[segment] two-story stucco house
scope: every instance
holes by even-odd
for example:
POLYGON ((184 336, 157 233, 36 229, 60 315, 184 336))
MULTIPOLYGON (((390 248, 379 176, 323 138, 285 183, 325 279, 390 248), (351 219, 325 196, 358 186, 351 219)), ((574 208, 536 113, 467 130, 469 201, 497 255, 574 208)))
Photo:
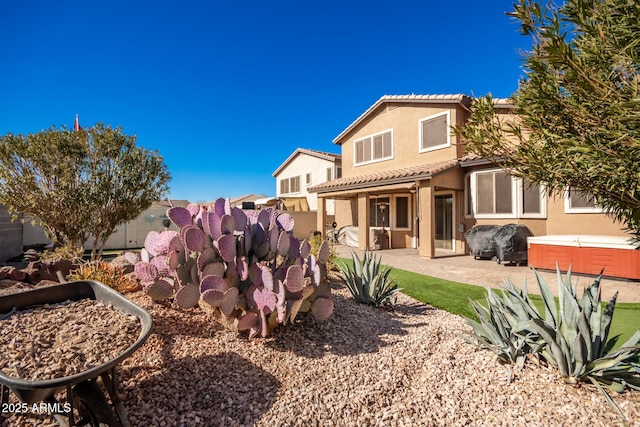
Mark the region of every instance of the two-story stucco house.
MULTIPOLYGON (((310 191, 318 195, 318 224, 324 224, 325 200, 336 199, 335 215, 337 223, 358 225, 359 248, 363 249, 380 248, 417 248, 420 255, 429 258, 439 255, 462 254, 467 250, 463 235, 465 231, 477 224, 523 223, 536 235, 561 234, 596 234, 625 236, 624 227, 603 214, 591 200, 573 192, 547 197, 543 188, 530 186, 510 176, 487 161, 466 153, 464 144, 451 130, 452 126, 464 124, 469 117, 471 98, 461 94, 451 95, 405 95, 383 96, 342 131, 333 141, 342 148, 342 177, 311 187, 310 191)), ((513 118, 511 105, 505 100, 495 100, 498 113, 513 118)))
MULTIPOLYGON (((316 193, 311 193, 307 190, 312 187, 341 177, 341 155, 314 150, 298 148, 272 173, 276 180, 276 198, 280 199, 293 198, 305 198, 310 211, 316 211, 318 206, 316 193)), ((333 200, 328 200, 325 204, 326 214, 334 215, 334 205, 333 200)))

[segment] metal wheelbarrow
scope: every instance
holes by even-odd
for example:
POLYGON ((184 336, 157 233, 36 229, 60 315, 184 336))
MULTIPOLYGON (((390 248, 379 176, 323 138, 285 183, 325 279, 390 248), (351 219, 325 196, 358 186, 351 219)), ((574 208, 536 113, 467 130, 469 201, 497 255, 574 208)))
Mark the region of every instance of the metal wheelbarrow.
POLYGON ((138 317, 141 323, 141 330, 137 340, 119 355, 100 365, 73 375, 47 380, 25 380, 7 376, 0 370, 0 401, 3 408, 16 409, 20 412, 28 412, 20 409, 27 409, 38 403, 46 408, 65 409, 52 414, 61 426, 130 426, 123 403, 118 395, 116 369, 117 365, 136 351, 148 339, 152 326, 152 319, 149 313, 106 285, 96 281, 85 280, 38 288, 33 290, 0 297, 0 317, 4 314, 46 304, 55 304, 69 300, 75 301, 87 298, 97 300, 125 313, 138 317), (66 403, 62 404, 54 397, 58 392, 66 390, 66 403), (9 405, 9 392, 13 393, 22 403, 16 405, 9 405), (110 399, 110 403, 96 381, 100 377, 110 399))

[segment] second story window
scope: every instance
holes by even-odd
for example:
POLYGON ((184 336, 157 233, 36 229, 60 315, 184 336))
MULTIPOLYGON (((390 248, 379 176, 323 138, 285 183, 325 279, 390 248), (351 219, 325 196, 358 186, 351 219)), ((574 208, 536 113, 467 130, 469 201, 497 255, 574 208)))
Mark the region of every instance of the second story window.
POLYGON ((449 128, 450 114, 447 110, 447 112, 435 114, 427 117, 421 120, 419 129, 420 137, 420 144, 419 151, 424 152, 448 147, 451 145, 449 128))
POLYGON ((293 177, 281 179, 280 184, 280 194, 285 194, 296 193, 300 192, 300 176, 293 177))
POLYGON ((306 185, 309 186, 311 185, 311 173, 306 173, 306 185))
POLYGON ((354 145, 355 153, 355 166, 383 160, 390 159, 393 157, 393 130, 388 130, 355 141, 354 145))

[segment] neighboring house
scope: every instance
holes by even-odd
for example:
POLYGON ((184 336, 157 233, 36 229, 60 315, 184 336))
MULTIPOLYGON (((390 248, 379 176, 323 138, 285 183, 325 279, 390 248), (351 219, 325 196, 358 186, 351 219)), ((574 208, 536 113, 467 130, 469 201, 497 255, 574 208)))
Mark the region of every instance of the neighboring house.
MULTIPOLYGON (((308 206, 307 210, 316 211, 318 206, 317 195, 308 191, 310 187, 330 181, 341 177, 341 155, 302 148, 298 148, 279 166, 273 174, 276 179, 276 199, 284 199, 286 208, 297 210, 295 204, 287 204, 285 199, 305 199, 308 206)), ((330 215, 334 215, 334 200, 326 200, 325 205, 326 212, 330 215)))
MULTIPOLYGON (((451 130, 451 126, 462 125, 468 120, 471 97, 458 95, 411 95, 383 96, 337 136, 333 142, 342 148, 342 177, 309 188, 318 198, 318 230, 325 222, 326 200, 335 199, 335 220, 340 226, 351 224, 358 226, 358 240, 360 249, 381 248, 417 248, 420 255, 429 258, 450 254, 463 254, 468 251, 462 234, 476 224, 498 224, 517 223, 524 224, 536 235, 563 234, 594 234, 624 236, 623 226, 604 215, 591 199, 568 190, 565 194, 547 198, 543 188, 529 186, 520 179, 513 178, 486 160, 467 154, 459 138, 451 130)), ((497 99, 495 103, 498 113, 508 120, 514 118, 509 101, 497 99)))
POLYGON ((255 205, 255 202, 267 196, 264 195, 248 194, 229 200, 230 207, 234 207, 243 208, 243 203, 245 207, 246 206, 253 204, 255 205))

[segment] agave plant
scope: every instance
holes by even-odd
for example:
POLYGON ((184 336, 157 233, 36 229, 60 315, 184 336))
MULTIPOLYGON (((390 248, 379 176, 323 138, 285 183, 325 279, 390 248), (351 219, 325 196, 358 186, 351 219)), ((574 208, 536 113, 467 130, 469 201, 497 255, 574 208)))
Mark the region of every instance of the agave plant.
POLYGON ((527 354, 532 352, 531 344, 536 341, 537 334, 527 331, 515 334, 514 330, 520 321, 540 317, 530 300, 526 288, 526 281, 521 290, 517 289, 511 281, 506 279, 503 285, 501 294, 497 294, 491 289, 487 287, 485 299, 487 306, 481 304, 469 299, 471 305, 479 321, 466 317, 466 321, 474 330, 468 334, 458 334, 462 339, 480 348, 493 351, 503 363, 512 363, 522 370, 527 354))
POLYGON ((595 385, 624 419, 623 414, 606 391, 605 387, 617 392, 622 392, 628 387, 640 391, 640 330, 636 331, 629 340, 613 352, 618 337, 608 338, 617 296, 617 292, 603 307, 600 289, 602 272, 584 292, 581 298, 577 298, 577 282, 572 286, 570 268, 564 279, 558 269, 558 304, 553 296, 549 287, 542 277, 534 270, 544 306, 544 318, 528 297, 525 283, 521 291, 506 280, 501 298, 488 289, 486 300, 488 308, 470 301, 480 321, 467 319, 474 332, 463 338, 474 345, 494 351, 500 359, 522 366, 528 353, 537 354, 551 366, 556 368, 570 383, 587 382, 595 385))
POLYGON ((550 365, 555 366, 564 377, 568 378, 570 382, 588 381, 600 388, 604 386, 621 393, 627 386, 640 391, 640 330, 636 331, 629 340, 616 350, 612 351, 619 337, 608 338, 618 292, 603 307, 600 289, 602 271, 589 288, 585 289, 581 298, 577 299, 576 286, 571 284, 571 271, 569 270, 564 279, 558 270, 558 304, 556 304, 549 287, 541 276, 536 271, 536 276, 544 304, 545 312, 544 320, 538 317, 520 321, 513 332, 531 331, 538 334, 538 351, 550 365))
POLYGON ((381 256, 377 257, 371 252, 365 251, 362 262, 354 251, 352 254, 353 268, 343 262, 337 262, 338 268, 345 276, 347 286, 356 301, 366 304, 378 307, 392 307, 396 304, 397 293, 400 289, 394 279, 390 277, 391 267, 383 267, 381 264, 381 256))

